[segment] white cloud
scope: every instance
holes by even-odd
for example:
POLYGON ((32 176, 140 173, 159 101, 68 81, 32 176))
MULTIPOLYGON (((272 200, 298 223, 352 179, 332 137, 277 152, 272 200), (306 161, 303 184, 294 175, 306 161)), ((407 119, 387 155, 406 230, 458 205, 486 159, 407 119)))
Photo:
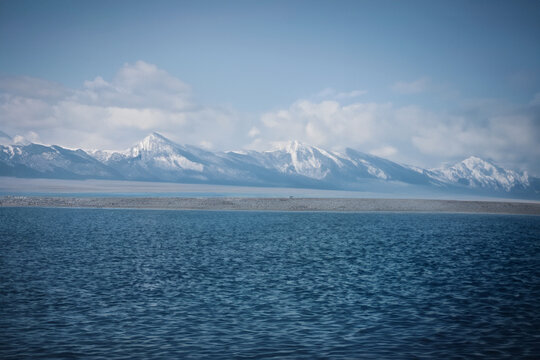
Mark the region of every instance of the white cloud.
POLYGON ((253 127, 249 130, 248 135, 248 136, 252 138, 257 136, 260 135, 260 131, 257 127, 253 127))
POLYGON ((207 141, 203 141, 205 140, 201 141, 198 145, 202 148, 210 150, 213 148, 213 144, 211 142, 207 141))
POLYGON ((365 143, 375 135, 378 122, 383 120, 390 106, 389 104, 357 103, 345 106, 334 100, 330 101, 314 102, 307 100, 301 100, 294 103, 287 109, 263 114, 261 120, 265 127, 261 132, 268 141, 285 141, 293 139, 316 145, 334 147, 342 145, 357 146, 365 143))
POLYGON ((36 99, 49 100, 60 99, 69 94, 70 90, 57 83, 52 82, 41 79, 24 76, 18 77, 0 77, 0 92, 9 94, 15 97, 20 97, 36 99))
POLYGON ((416 80, 409 82, 397 82, 391 86, 391 89, 396 92, 404 94, 415 94, 424 92, 429 89, 430 83, 430 79, 426 77, 423 77, 416 80))
POLYGON ((318 98, 329 98, 335 95, 337 91, 331 88, 326 88, 324 89, 315 95, 318 98))
POLYGON ((334 89, 330 88, 326 88, 315 95, 316 98, 321 99, 329 99, 340 100, 351 99, 359 97, 364 95, 368 92, 364 90, 355 90, 347 92, 339 92, 334 89))
POLYGON ((189 86, 166 72, 159 69, 154 65, 139 61, 134 64, 124 64, 110 83, 99 76, 93 80, 85 82, 82 90, 75 91, 72 98, 76 101, 89 104, 94 104, 102 106, 118 106, 136 108, 158 108, 162 110, 177 111, 183 111, 194 107, 191 98, 191 91, 189 86))
MULTIPOLYGON (((94 148, 123 149, 145 136, 151 131, 157 131, 180 143, 197 145, 217 150, 246 149, 266 150, 272 143, 296 139, 306 143, 337 150, 349 147, 394 160, 421 166, 435 166, 444 161, 454 161, 472 155, 494 159, 503 165, 523 167, 540 173, 540 121, 538 93, 529 104, 520 106, 492 101, 469 101, 452 113, 433 112, 418 106, 397 106, 390 103, 379 103, 359 100, 365 91, 340 92, 328 88, 312 99, 301 99, 284 108, 250 117, 231 108, 207 106, 196 103, 189 85, 151 64, 139 62, 134 64, 125 64, 111 80, 98 77, 85 82, 79 89, 70 89, 44 80, 28 78, 2 78, 0 82, 0 130, 12 135, 21 134, 25 139, 75 148, 94 148)), ((395 90, 410 93, 422 91, 430 84, 426 77, 410 83, 398 83, 395 90)))
POLYGON ((346 92, 341 92, 336 94, 335 97, 337 99, 346 99, 359 97, 368 93, 364 90, 352 90, 354 91, 346 92))
MULTIPOLYGON (((70 89, 39 79, 25 78, 11 78, 0 85, 0 116, 3 130, 18 134, 29 130, 39 132, 44 142, 61 144, 73 148, 125 148, 151 131, 161 131, 181 143, 202 144, 223 147, 230 145, 232 139, 239 140, 238 132, 245 118, 232 109, 197 105, 193 100, 190 87, 180 80, 151 64, 139 61, 133 64, 124 64, 110 82, 99 76, 92 80, 85 82, 81 89, 70 89)), ((242 141, 249 137, 245 134, 242 141)))
POLYGON ((540 171, 536 159, 540 157, 539 137, 540 133, 540 125, 536 120, 538 114, 531 113, 529 108, 522 109, 500 106, 497 113, 491 112, 492 103, 481 103, 473 116, 466 112, 458 114, 434 113, 417 106, 397 107, 391 104, 369 103, 356 103, 343 105, 336 101, 326 101, 316 102, 302 100, 292 104, 289 108, 264 114, 261 119, 266 128, 262 128, 257 147, 263 148, 273 141, 285 141, 293 138, 307 143, 340 150, 346 147, 354 148, 394 160, 421 166, 435 166, 444 161, 456 161, 472 155, 476 155, 495 160, 506 166, 519 166, 540 171))
POLYGON ((391 146, 383 146, 383 147, 371 150, 369 153, 376 156, 387 158, 397 154, 398 150, 395 148, 391 146))

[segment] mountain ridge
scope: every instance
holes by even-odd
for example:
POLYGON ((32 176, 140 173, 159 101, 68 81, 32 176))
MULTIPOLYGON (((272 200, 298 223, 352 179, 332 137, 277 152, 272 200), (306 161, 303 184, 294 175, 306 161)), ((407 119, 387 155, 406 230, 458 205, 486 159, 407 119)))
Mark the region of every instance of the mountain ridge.
POLYGON ((400 184, 421 188, 452 192, 467 191, 473 193, 517 194, 524 197, 540 197, 539 180, 523 172, 505 169, 491 162, 472 156, 454 164, 432 169, 424 169, 401 164, 347 147, 343 153, 330 151, 296 141, 289 141, 266 151, 240 151, 214 152, 191 145, 181 145, 156 132, 152 133, 124 151, 68 149, 55 145, 24 144, 0 145, 0 176, 88 179, 92 178, 105 179, 178 182, 252 186, 291 187, 355 190, 390 189, 400 184))

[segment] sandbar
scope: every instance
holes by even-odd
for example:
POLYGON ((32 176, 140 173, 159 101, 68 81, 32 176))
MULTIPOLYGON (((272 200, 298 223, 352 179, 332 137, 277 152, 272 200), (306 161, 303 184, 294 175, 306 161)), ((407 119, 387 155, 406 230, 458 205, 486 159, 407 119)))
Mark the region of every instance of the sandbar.
POLYGON ((383 212, 478 213, 540 215, 540 202, 481 201, 412 199, 378 199, 346 198, 257 198, 235 197, 204 197, 200 198, 172 197, 70 197, 36 196, 1 196, 0 201, 0 207, 48 207, 71 208, 152 209, 185 210, 232 210, 255 211, 290 211, 294 212, 309 211, 338 212, 383 212))

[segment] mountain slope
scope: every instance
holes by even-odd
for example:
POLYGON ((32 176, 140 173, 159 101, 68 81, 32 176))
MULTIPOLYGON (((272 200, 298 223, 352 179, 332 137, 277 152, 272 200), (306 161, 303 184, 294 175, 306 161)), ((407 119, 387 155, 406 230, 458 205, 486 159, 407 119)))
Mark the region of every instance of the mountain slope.
POLYGON ((530 177, 525 173, 508 170, 476 157, 471 157, 453 165, 429 170, 410 167, 351 149, 346 149, 344 153, 334 152, 294 141, 283 144, 269 151, 244 151, 212 152, 193 146, 178 144, 157 133, 152 133, 125 151, 95 150, 91 151, 71 150, 60 147, 34 144, 24 145, 0 145, 0 176, 64 178, 76 179, 93 178, 237 185, 295 187, 373 191, 408 191, 421 189, 439 192, 457 192, 471 194, 511 195, 516 194, 522 197, 540 197, 540 179, 530 177))
POLYGON ((330 174, 336 171, 344 165, 340 159, 331 153, 317 147, 305 145, 297 141, 292 141, 273 150, 264 152, 262 159, 264 159, 263 164, 267 167, 273 168, 281 173, 298 175, 313 179, 321 180, 326 178, 330 174))
POLYGON ((215 153, 193 146, 177 144, 159 134, 154 132, 130 148, 122 152, 104 151, 94 151, 90 153, 94 157, 108 166, 116 169, 122 173, 125 179, 140 180, 216 183, 234 183, 239 181, 243 183, 249 183, 250 173, 241 167, 241 163, 229 160, 226 153, 215 153))
POLYGON ((37 177, 71 179, 96 178, 103 179, 114 179, 119 178, 120 174, 113 169, 108 167, 81 150, 71 150, 56 146, 48 146, 36 144, 31 144, 27 145, 0 145, 0 174, 4 176, 37 177))
POLYGON ((419 172, 407 167, 383 158, 363 153, 349 148, 346 151, 347 158, 353 161, 359 171, 358 176, 367 176, 367 174, 380 179, 388 181, 396 181, 418 185, 433 185, 438 184, 438 180, 431 178, 423 172, 419 172))
POLYGON ((122 152, 104 151, 94 151, 90 153, 95 158, 110 167, 118 170, 124 178, 128 179, 149 180, 175 180, 183 176, 192 177, 200 173, 204 170, 204 164, 195 156, 180 145, 176 144, 157 133, 152 133, 136 144, 132 147, 122 152))
POLYGON ((464 186, 472 188, 479 188, 495 190, 508 191, 515 189, 523 190, 530 186, 529 179, 527 173, 519 173, 515 171, 501 168, 490 162, 481 159, 477 157, 472 156, 464 160, 453 165, 430 170, 428 173, 431 177, 444 183, 464 186))

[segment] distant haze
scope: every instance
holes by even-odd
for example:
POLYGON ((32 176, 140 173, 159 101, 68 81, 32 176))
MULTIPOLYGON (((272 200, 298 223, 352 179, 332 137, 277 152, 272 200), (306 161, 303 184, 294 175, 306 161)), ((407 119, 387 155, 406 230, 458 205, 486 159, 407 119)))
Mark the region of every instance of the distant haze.
POLYGON ((488 2, 451 1, 423 2, 338 1, 334 2, 288 1, 257 2, 99 1, 88 2, 42 1, 0 1, 0 141, 5 142, 56 144, 69 148, 122 150, 128 148, 154 130, 179 143, 190 144, 214 151, 244 149, 264 150, 294 140, 336 151, 349 147, 398 162, 426 168, 456 162, 475 155, 509 168, 540 175, 540 3, 536 1, 488 2))

